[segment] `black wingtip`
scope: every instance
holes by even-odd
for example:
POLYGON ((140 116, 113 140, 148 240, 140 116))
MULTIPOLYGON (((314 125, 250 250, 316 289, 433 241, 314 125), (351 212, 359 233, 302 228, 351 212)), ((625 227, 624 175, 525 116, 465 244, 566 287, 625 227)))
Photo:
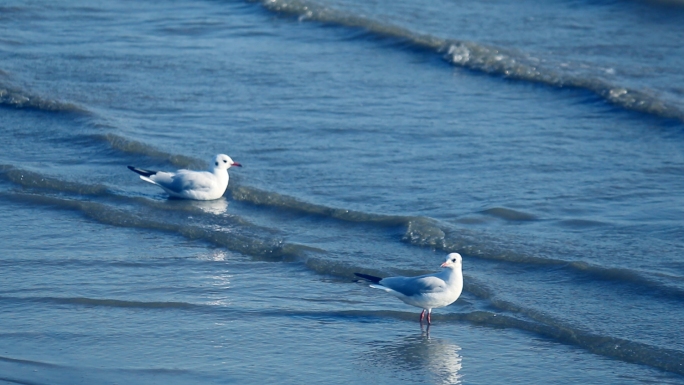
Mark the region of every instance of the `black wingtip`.
POLYGON ((130 166, 126 166, 132 171, 135 172, 140 175, 147 177, 154 175, 158 172, 156 171, 154 171, 137 168, 129 165, 130 166))
POLYGON ((364 279, 376 284, 380 282, 382 279, 382 278, 370 275, 359 273, 353 273, 357 276, 364 279))

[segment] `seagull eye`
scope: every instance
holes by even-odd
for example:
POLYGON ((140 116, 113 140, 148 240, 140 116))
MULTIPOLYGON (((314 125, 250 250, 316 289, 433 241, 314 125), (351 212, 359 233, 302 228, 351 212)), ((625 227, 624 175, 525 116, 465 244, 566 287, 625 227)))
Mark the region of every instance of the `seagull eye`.
POLYGON ((227 163, 227 160, 223 160, 224 163, 227 163))
POLYGON ((456 262, 456 259, 453 259, 450 261, 455 262, 456 262))

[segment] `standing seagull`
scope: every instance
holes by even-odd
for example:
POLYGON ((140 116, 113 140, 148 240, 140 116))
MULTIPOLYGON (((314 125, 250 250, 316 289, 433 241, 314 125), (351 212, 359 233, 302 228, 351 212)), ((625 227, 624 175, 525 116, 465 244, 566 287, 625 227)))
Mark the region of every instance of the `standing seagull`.
POLYGON ((418 307, 423 309, 420 316, 421 324, 427 310, 427 322, 431 325, 431 315, 432 309, 446 306, 456 301, 463 290, 462 257, 457 253, 450 253, 441 267, 445 269, 436 273, 413 277, 395 277, 383 278, 357 273, 354 274, 373 283, 370 287, 381 289, 394 295, 407 304, 418 307))
POLYGON ((240 163, 234 162, 229 156, 222 154, 218 154, 214 161, 214 165, 210 171, 194 171, 182 169, 175 173, 158 171, 154 171, 137 168, 132 166, 128 166, 129 169, 139 174, 141 179, 147 182, 157 185, 167 192, 172 197, 196 200, 214 200, 222 197, 227 187, 229 180, 229 176, 227 170, 232 166, 242 167, 240 163))

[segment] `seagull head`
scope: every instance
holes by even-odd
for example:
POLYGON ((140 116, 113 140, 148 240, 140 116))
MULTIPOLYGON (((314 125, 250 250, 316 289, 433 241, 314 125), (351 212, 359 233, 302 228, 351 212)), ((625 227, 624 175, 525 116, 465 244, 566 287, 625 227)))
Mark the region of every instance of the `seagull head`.
POLYGON ((220 154, 216 156, 214 163, 214 168, 222 169, 226 170, 232 166, 242 167, 243 166, 239 163, 235 162, 228 156, 224 154, 220 154))
POLYGON ((443 268, 456 268, 460 267, 462 262, 462 258, 460 254, 458 253, 449 253, 447 257, 445 262, 440 266, 443 268))

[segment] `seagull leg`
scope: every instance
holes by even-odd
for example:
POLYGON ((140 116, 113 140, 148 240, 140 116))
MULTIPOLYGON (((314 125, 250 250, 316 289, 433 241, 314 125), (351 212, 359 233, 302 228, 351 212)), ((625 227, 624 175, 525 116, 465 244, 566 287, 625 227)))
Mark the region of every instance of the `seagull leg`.
POLYGON ((424 309, 423 309, 420 315, 420 320, 419 320, 421 324, 422 324, 425 314, 426 310, 424 309))
POLYGON ((432 309, 428 309, 427 320, 428 325, 432 324, 431 323, 431 313, 432 309))

